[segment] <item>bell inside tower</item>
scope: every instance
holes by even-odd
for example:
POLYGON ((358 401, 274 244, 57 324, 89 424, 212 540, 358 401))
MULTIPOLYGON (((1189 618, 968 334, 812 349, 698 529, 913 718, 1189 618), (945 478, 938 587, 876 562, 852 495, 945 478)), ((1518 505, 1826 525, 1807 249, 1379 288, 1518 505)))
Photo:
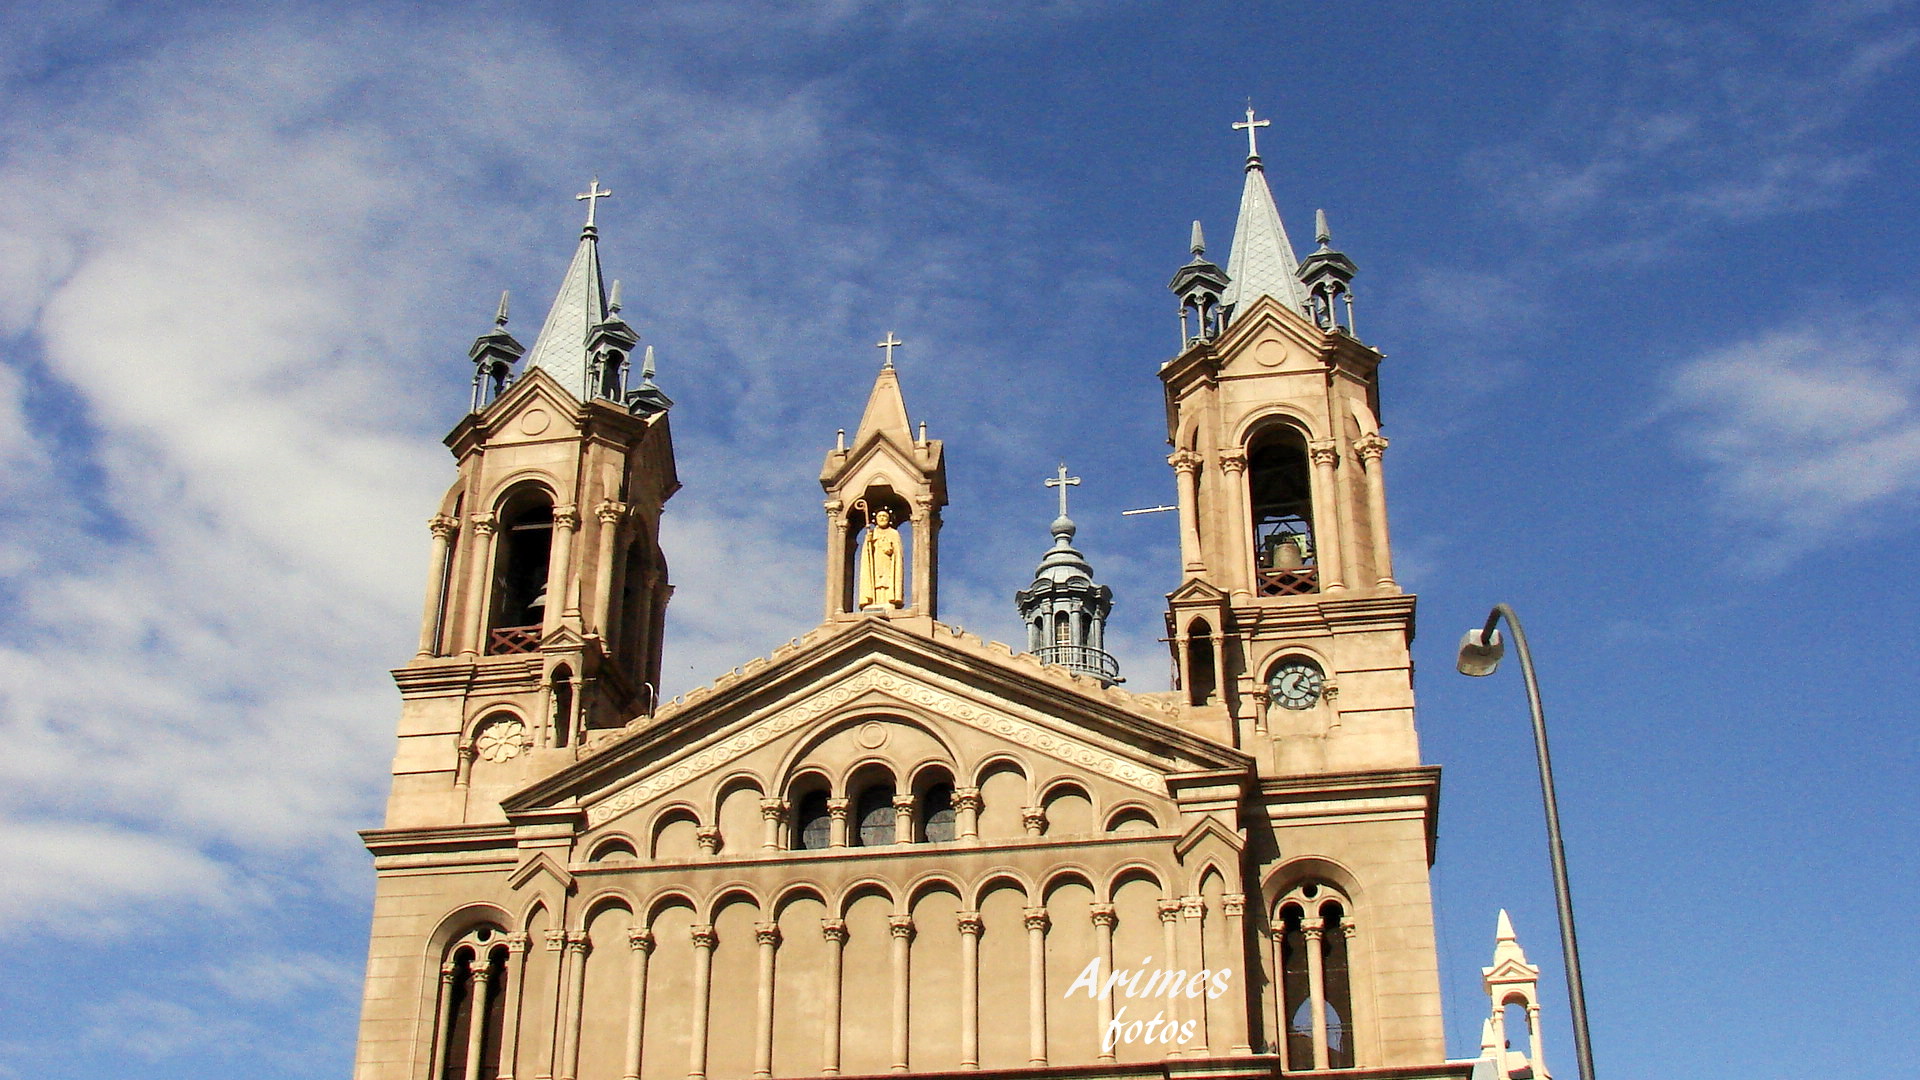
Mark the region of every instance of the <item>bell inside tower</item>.
POLYGON ((1273 425, 1258 435, 1249 448, 1247 468, 1254 548, 1260 596, 1303 595, 1318 591, 1310 466, 1306 441, 1299 431, 1287 425, 1273 425))
POLYGON ((496 559, 495 594, 488 643, 488 654, 498 655, 529 651, 539 646, 548 594, 548 576, 554 524, 553 501, 540 488, 528 487, 510 497, 501 513, 500 548, 496 559))

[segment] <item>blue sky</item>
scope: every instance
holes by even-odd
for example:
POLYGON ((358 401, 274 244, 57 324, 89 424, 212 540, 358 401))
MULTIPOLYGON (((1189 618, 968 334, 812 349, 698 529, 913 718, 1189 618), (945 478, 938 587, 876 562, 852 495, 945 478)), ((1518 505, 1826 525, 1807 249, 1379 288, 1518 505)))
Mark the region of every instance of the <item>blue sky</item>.
POLYGON ((1159 597, 1176 583, 1172 521, 1117 513, 1170 498, 1156 370, 1177 338, 1169 278, 1197 216, 1223 260, 1239 193, 1244 101, 1275 120, 1262 145, 1280 209, 1300 245, 1319 206, 1356 262, 1360 336, 1379 347, 1399 576, 1422 595, 1417 684, 1424 753, 1446 769, 1435 890, 1451 1052, 1475 1049, 1496 909, 1506 906, 1548 982, 1548 1063, 1574 1075, 1519 676, 1469 682, 1450 671, 1457 636, 1504 599, 1528 620, 1553 728, 1600 1071, 1608 1077, 1910 1076, 1914 1054, 1915 608, 1920 445, 1920 235, 1914 212, 1920 23, 1914 4, 878 4, 808 4, 353 6, 14 4, 0 27, 0 501, 0 856, 3 860, 0 1077, 341 1077, 350 1061, 371 876, 352 830, 377 823, 397 703, 385 671, 411 654, 433 502, 452 472, 438 439, 465 406, 465 349, 508 287, 526 341, 561 277, 590 175, 617 193, 601 210, 607 274, 625 280, 626 314, 659 351, 686 483, 666 519, 674 579, 668 690, 686 690, 806 629, 817 615, 819 456, 858 415, 884 332, 897 331, 908 407, 948 443, 953 503, 942 543, 945 614, 989 638, 1018 635, 1010 600, 1046 546, 1054 462, 1073 466, 1080 545, 1118 595, 1114 641, 1136 689, 1160 685, 1159 597))

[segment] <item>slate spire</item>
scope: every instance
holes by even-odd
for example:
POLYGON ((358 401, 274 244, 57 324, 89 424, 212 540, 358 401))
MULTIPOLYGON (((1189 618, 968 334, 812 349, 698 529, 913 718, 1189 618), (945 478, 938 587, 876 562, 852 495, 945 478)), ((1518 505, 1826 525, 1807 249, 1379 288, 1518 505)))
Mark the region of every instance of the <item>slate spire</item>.
POLYGON ((556 298, 528 356, 526 368, 541 367, 584 402, 590 396, 587 340, 590 330, 606 321, 608 315, 606 294, 597 248, 598 228, 593 222, 593 209, 598 199, 611 194, 598 188, 596 178, 588 193, 577 197, 589 201, 589 219, 581 233, 579 243, 556 298))
POLYGON ((1298 278, 1298 263, 1272 197, 1255 140, 1255 128, 1268 125, 1270 121, 1254 121, 1254 111, 1249 105, 1246 123, 1235 123, 1234 128, 1248 130, 1249 146, 1242 197, 1227 269, 1229 283, 1221 300, 1230 312, 1229 323, 1261 296, 1270 296, 1296 310, 1306 309, 1307 293, 1298 278))

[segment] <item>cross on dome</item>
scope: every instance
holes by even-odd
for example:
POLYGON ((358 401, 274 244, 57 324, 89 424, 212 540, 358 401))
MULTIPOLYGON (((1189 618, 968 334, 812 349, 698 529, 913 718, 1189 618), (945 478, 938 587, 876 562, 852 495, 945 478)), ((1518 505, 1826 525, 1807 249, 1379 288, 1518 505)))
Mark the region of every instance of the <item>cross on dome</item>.
POLYGON ((1270 120, 1255 120, 1255 111, 1249 102, 1246 111, 1246 122, 1233 122, 1232 127, 1236 130, 1246 129, 1249 142, 1249 159, 1258 158, 1256 135, 1256 129, 1272 125, 1270 120))
POLYGON ((1068 487, 1081 485, 1082 481, 1079 477, 1069 476, 1067 468, 1063 462, 1059 465, 1056 477, 1047 478, 1044 482, 1045 486, 1059 488, 1060 517, 1065 519, 1068 515, 1068 487))
POLYGON ((608 190, 599 189, 596 176, 590 183, 588 192, 575 195, 577 200, 584 200, 588 202, 588 213, 585 227, 591 228, 595 227, 595 213, 599 199, 611 196, 612 192, 608 190))

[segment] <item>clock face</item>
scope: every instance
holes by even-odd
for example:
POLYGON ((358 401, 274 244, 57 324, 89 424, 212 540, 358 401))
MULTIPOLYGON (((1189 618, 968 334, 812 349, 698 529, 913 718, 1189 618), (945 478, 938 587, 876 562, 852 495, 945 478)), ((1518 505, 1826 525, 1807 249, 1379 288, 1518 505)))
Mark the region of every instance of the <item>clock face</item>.
POLYGON ((1311 708, 1320 701, 1325 678, 1319 666, 1306 658, 1293 658, 1284 661, 1273 670, 1268 683, 1271 700, 1285 708, 1299 711, 1311 708))

